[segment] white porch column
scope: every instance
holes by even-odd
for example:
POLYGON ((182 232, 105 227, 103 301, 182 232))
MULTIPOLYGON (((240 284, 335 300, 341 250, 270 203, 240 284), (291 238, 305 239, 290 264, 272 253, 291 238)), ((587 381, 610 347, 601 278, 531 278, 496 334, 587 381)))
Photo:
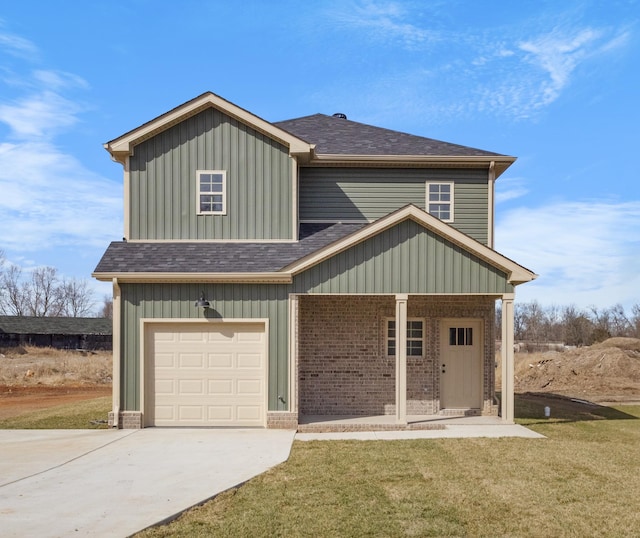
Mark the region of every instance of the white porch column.
POLYGON ((395 318, 396 336, 396 424, 407 424, 406 408, 407 380, 407 335, 406 331, 407 327, 407 314, 408 294, 396 294, 396 314, 395 318))
POLYGON ((502 421, 509 423, 514 423, 514 298, 513 294, 503 295, 502 302, 502 339, 501 343, 502 379, 502 396, 501 407, 502 421))

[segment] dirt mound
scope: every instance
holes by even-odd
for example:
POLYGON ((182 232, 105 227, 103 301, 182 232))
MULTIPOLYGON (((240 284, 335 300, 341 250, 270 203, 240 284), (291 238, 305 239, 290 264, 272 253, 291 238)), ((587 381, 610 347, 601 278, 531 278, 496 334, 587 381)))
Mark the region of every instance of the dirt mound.
POLYGON ((558 352, 551 352, 531 354, 516 354, 515 391, 520 392, 548 392, 586 398, 596 401, 613 401, 635 399, 640 399, 640 339, 628 338, 612 338, 593 346, 558 352))
POLYGON ((620 349, 640 352, 640 339, 635 338, 623 337, 613 337, 615 338, 610 338, 600 343, 592 345, 590 349, 601 349, 615 347, 620 349))

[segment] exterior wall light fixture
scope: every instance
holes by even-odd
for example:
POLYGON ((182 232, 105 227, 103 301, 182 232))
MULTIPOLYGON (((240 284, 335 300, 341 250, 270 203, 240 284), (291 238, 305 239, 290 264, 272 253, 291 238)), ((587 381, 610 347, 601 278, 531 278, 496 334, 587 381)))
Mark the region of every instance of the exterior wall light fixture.
POLYGON ((200 297, 195 303, 195 307, 200 307, 204 309, 206 309, 210 307, 210 303, 206 300, 204 292, 201 292, 200 297))

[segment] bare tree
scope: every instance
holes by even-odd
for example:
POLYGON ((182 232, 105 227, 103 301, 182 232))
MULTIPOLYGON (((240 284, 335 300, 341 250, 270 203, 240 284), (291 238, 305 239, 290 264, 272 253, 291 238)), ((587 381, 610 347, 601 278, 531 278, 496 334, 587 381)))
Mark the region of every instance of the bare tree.
POLYGON ((24 284, 26 291, 27 314, 31 316, 43 317, 50 316, 62 316, 64 309, 64 300, 62 288, 58 276, 56 268, 46 266, 37 268, 31 273, 31 279, 24 284))
POLYGON ((17 265, 11 265, 4 270, 0 276, 0 312, 5 315, 20 316, 28 315, 28 311, 26 293, 25 287, 22 281, 22 271, 17 265))
POLYGON ((626 336, 630 335, 632 327, 631 321, 627 317, 623 307, 621 304, 617 304, 608 309, 610 324, 610 331, 613 336, 626 336))
POLYGON ((113 315, 113 300, 111 296, 105 294, 104 299, 104 303, 100 312, 99 317, 107 318, 112 319, 113 315))
POLYGON ((632 306, 632 315, 630 320, 632 327, 631 331, 631 335, 637 338, 640 338, 640 303, 637 303, 632 306))
POLYGON ((591 334, 594 327, 593 323, 583 311, 579 311, 574 305, 569 305, 563 309, 562 314, 563 339, 566 344, 574 346, 582 346, 590 343, 591 334))
POLYGON ((63 281, 60 287, 60 291, 63 309, 63 315, 71 317, 81 317, 89 315, 95 303, 92 292, 86 280, 80 280, 74 279, 63 281))

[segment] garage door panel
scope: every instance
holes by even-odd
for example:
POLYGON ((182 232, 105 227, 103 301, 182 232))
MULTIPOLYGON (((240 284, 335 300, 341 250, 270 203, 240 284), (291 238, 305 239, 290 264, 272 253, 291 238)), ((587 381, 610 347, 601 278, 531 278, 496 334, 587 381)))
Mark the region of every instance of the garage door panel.
POLYGON ((175 342, 178 336, 175 332, 159 329, 161 330, 154 331, 154 337, 155 341, 162 342, 175 342))
POLYGON ((232 328, 224 328, 214 332, 208 333, 207 338, 208 341, 214 343, 219 343, 223 344, 226 343, 230 343, 234 341, 235 333, 232 328))
POLYGON ((165 380, 163 379, 156 379, 155 384, 155 391, 156 395, 161 395, 165 396, 177 394, 176 388, 176 384, 175 380, 169 379, 165 380))
POLYGON ((234 415, 232 407, 228 405, 224 406, 208 406, 207 410, 208 412, 208 417, 210 421, 220 422, 224 422, 228 423, 232 421, 234 417, 234 415))
POLYGON ((230 379, 217 379, 213 380, 209 380, 208 385, 208 394, 212 395, 216 395, 227 396, 233 394, 233 381, 230 379))
POLYGON ((258 369, 262 367, 262 356, 257 353, 238 353, 236 357, 237 363, 237 368, 250 369, 258 369))
POLYGON ((179 353, 179 366, 182 368, 204 368, 205 358, 203 353, 179 353))
POLYGON ((196 395, 200 396, 205 394, 204 388, 205 384, 204 384, 203 380, 193 379, 184 379, 179 381, 178 385, 179 395, 183 395, 187 396, 192 395, 196 395))
POLYGON ((208 356, 208 364, 210 368, 233 368, 233 353, 209 353, 208 356))
POLYGON ((257 379, 248 379, 244 380, 237 380, 237 394, 240 396, 248 396, 246 395, 256 396, 262 394, 262 385, 261 380, 257 379))
POLYGON ((176 421, 175 410, 175 406, 162 405, 155 407, 155 419, 163 421, 176 421))
POLYGON ((187 331, 181 331, 178 335, 177 340, 182 343, 199 342, 206 342, 206 333, 202 332, 202 330, 195 330, 191 331, 185 330, 187 331))
POLYGON ((204 416, 203 409, 201 405, 179 405, 179 420, 184 421, 192 421, 202 423, 204 422, 204 416))
POLYGON ((257 406, 246 406, 238 405, 237 408, 237 419, 243 421, 251 421, 258 420, 261 412, 261 408, 257 406))
POLYGON ((175 358, 176 358, 174 354, 169 352, 168 353, 156 353, 155 358, 155 368, 175 368, 175 358))
POLYGON ((240 343, 247 342, 252 343, 257 342, 261 342, 264 336, 264 333, 254 328, 252 331, 248 330, 241 333, 237 335, 237 342, 240 343))
POLYGON ((150 356, 147 360, 152 369, 154 379, 148 416, 158 426, 264 426, 266 411, 266 337, 264 323, 233 323, 215 324, 207 323, 206 327, 175 323, 170 329, 163 325, 151 326, 148 332, 150 356))

